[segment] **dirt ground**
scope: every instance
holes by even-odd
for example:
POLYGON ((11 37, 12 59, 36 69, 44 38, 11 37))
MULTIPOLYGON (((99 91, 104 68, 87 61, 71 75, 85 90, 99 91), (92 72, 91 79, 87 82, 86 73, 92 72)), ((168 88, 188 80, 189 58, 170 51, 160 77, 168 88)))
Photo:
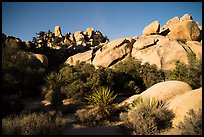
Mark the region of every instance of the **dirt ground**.
MULTIPOLYGON (((124 132, 121 128, 122 123, 120 122, 114 122, 116 123, 108 126, 104 126, 90 127, 82 125, 76 124, 75 112, 74 110, 78 108, 75 106, 73 106, 73 110, 69 113, 65 114, 62 118, 62 121, 66 123, 64 128, 61 134, 64 135, 127 135, 127 132, 124 132)), ((36 109, 43 106, 42 102, 43 98, 32 98, 24 100, 25 108, 28 109, 36 109)), ((170 129, 170 130, 164 132, 162 135, 178 135, 178 131, 174 129, 170 129)), ((121 98, 119 102, 125 99, 126 98, 121 98)))

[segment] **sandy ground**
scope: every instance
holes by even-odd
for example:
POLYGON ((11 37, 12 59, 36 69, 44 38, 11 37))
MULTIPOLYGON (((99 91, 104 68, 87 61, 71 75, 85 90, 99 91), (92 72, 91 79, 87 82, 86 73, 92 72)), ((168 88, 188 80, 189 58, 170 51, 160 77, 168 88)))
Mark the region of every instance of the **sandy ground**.
MULTIPOLYGON (((65 127, 62 132, 61 134, 64 135, 128 135, 124 132, 123 132, 121 128, 120 129, 121 122, 116 122, 116 124, 110 126, 106 126, 90 127, 82 125, 76 124, 75 113, 74 115, 75 110, 80 106, 75 106, 74 108, 73 106, 71 113, 68 113, 62 117, 63 122, 67 123, 66 124, 65 127)), ((42 102, 43 98, 32 98, 24 100, 25 108, 28 109, 36 109, 42 106, 43 106, 41 100, 42 102)), ((166 131, 160 135, 178 135, 178 131, 174 129, 169 129, 171 130, 166 131)), ((120 98, 117 100, 121 100, 118 102, 120 102, 126 98, 120 98)), ((70 107, 69 111, 71 109, 70 107)))
MULTIPOLYGON (((75 116, 73 110, 72 112, 67 114, 62 117, 63 122, 67 123, 66 124, 66 125, 63 131, 62 130, 62 135, 123 135, 125 134, 120 131, 119 125, 107 126, 89 127, 87 126, 75 124, 76 122, 75 116)), ((41 97, 37 98, 30 98, 23 101, 25 105, 25 109, 30 109, 34 110, 38 108, 43 106, 42 102, 43 98, 39 98, 41 97)), ((125 99, 119 99, 121 101, 125 99)))

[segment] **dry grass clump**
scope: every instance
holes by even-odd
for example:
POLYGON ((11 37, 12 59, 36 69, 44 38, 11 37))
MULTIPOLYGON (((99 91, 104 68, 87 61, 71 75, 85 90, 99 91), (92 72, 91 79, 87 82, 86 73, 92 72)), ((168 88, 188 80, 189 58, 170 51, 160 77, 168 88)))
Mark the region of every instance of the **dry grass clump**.
POLYGON ((120 114, 120 118, 123 122, 124 121, 128 128, 132 129, 132 134, 139 135, 151 135, 158 134, 163 130, 171 127, 172 126, 172 122, 170 121, 174 118, 174 114, 171 111, 167 109, 164 102, 155 99, 151 99, 147 98, 148 99, 139 98, 139 99, 133 102, 133 103, 128 110, 128 112, 123 112, 120 114))
POLYGON ((179 129, 181 135, 202 135, 202 111, 200 108, 198 111, 194 111, 192 108, 187 114, 189 115, 187 116, 185 116, 184 121, 179 123, 180 124, 176 127, 179 129))
POLYGON ((5 135, 49 135, 58 134, 60 130, 60 126, 61 128, 63 125, 60 116, 55 115, 55 116, 52 115, 48 113, 44 113, 42 112, 38 113, 34 112, 35 113, 31 113, 25 114, 27 113, 21 113, 19 116, 15 115, 10 116, 6 118, 2 119, 2 134, 5 135))

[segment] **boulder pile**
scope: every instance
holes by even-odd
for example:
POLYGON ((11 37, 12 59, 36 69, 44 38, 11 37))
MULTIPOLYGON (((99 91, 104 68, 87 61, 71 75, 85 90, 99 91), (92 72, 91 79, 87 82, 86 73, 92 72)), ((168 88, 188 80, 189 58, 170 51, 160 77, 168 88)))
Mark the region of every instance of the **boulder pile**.
POLYGON ((94 65, 96 68, 101 66, 104 67, 113 67, 117 63, 125 58, 129 57, 133 57, 136 59, 141 60, 142 64, 147 62, 152 65, 155 64, 159 69, 166 70, 171 70, 175 68, 175 61, 179 60, 180 61, 186 64, 188 63, 188 53, 195 53, 197 58, 202 58, 202 27, 195 22, 190 14, 185 14, 179 19, 177 16, 171 19, 161 28, 158 20, 154 21, 144 28, 143 32, 141 37, 136 36, 132 38, 122 38, 114 40, 110 42, 104 40, 105 44, 100 44, 102 34, 98 32, 94 32, 94 28, 87 28, 85 32, 80 31, 75 33, 74 35, 77 45, 82 45, 84 46, 88 44, 92 45, 98 45, 98 47, 92 48, 88 53, 87 51, 82 54, 80 53, 69 57, 64 63, 67 64, 74 65, 76 61, 85 61, 89 63, 94 65), (84 56, 88 57, 84 60, 84 56))

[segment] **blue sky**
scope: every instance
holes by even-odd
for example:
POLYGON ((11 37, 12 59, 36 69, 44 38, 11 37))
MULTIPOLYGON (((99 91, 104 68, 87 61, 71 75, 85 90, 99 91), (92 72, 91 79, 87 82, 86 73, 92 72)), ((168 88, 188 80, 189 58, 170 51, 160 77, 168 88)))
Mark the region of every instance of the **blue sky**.
POLYGON ((128 37, 141 36, 143 29, 153 21, 158 20, 161 26, 161 27, 170 19, 176 16, 180 18, 183 14, 187 13, 191 14, 194 20, 198 21, 199 25, 202 25, 202 2, 2 2, 2 32, 8 35, 14 36, 19 38, 25 41, 32 40, 32 37, 35 37, 37 32, 42 31, 46 31, 50 30, 54 33, 54 26, 59 25, 61 28, 63 34, 69 32, 73 33, 80 30, 85 31, 87 27, 92 27, 102 32, 102 34, 108 37, 111 41, 115 39, 128 37))

